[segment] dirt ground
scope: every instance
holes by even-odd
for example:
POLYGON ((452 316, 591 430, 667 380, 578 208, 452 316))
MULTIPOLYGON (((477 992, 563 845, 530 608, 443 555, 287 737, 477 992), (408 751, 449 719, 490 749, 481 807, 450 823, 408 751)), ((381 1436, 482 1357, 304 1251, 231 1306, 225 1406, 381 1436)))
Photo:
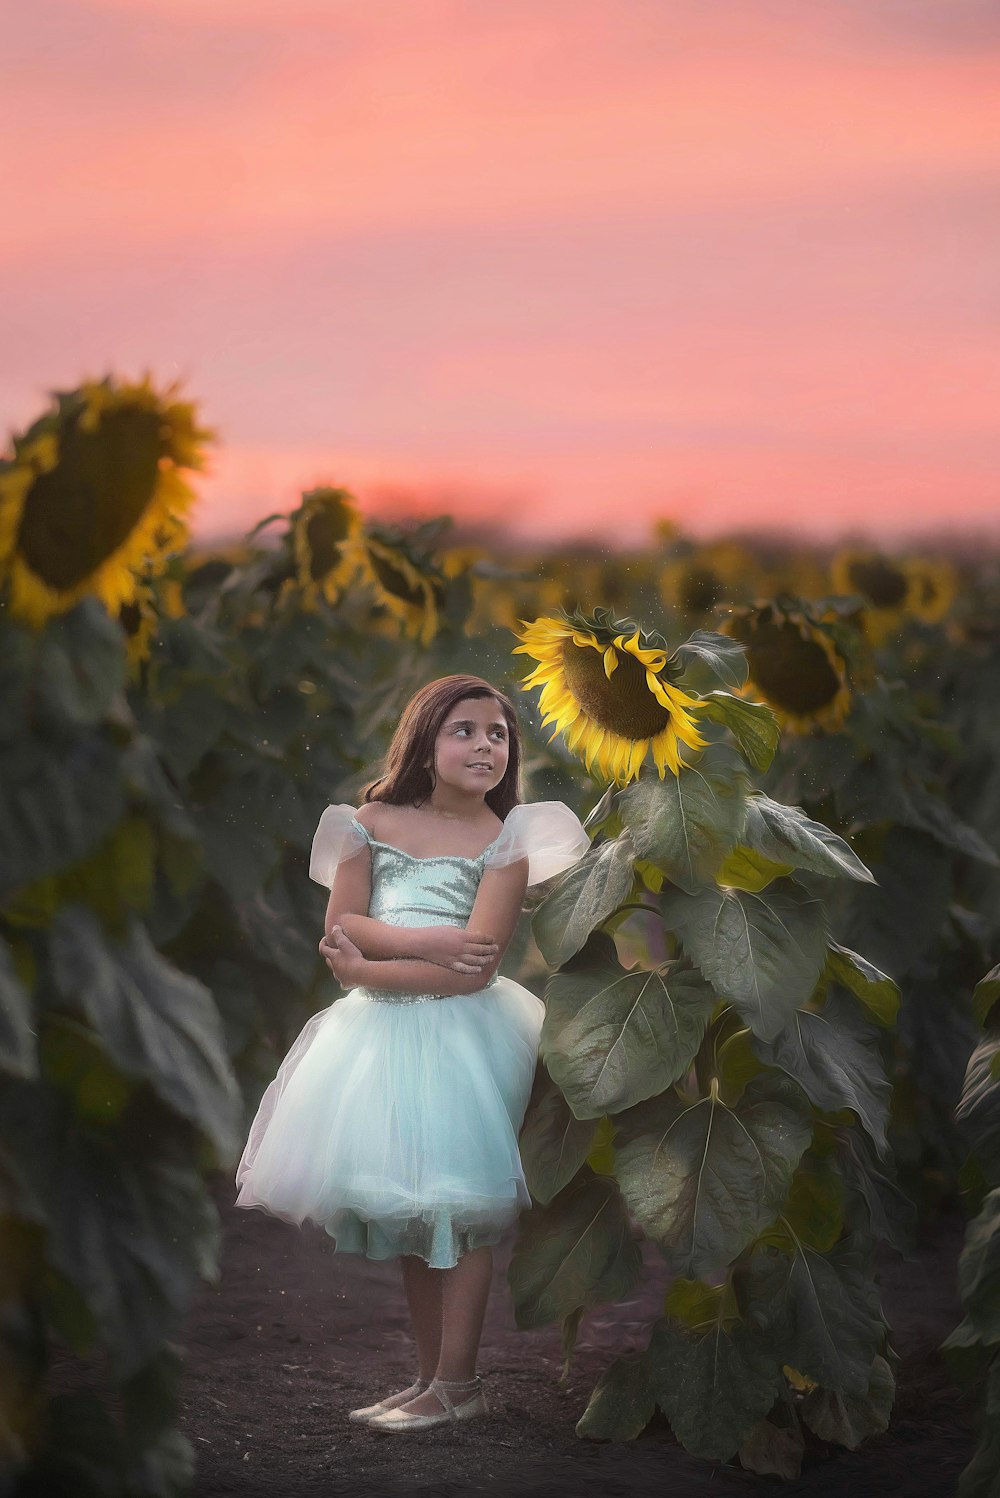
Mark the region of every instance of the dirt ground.
POLYGON ((596 1443, 577 1438, 574 1429, 598 1374, 617 1353, 642 1346, 666 1284, 665 1266, 652 1246, 643 1244, 647 1270, 632 1300, 585 1315, 569 1381, 560 1386, 558 1332, 521 1332, 515 1326, 505 1277, 513 1236, 499 1246, 479 1365, 493 1413, 488 1418, 408 1436, 381 1435, 347 1423, 346 1412, 409 1383, 416 1365, 397 1263, 379 1264, 333 1251, 332 1241, 317 1228, 296 1229, 258 1213, 234 1209, 229 1181, 219 1179, 213 1191, 224 1221, 223 1275, 217 1289, 206 1288, 190 1312, 183 1339, 187 1362, 182 1423, 198 1457, 197 1498, 239 1494, 243 1498, 317 1498, 321 1495, 433 1495, 512 1494, 543 1498, 676 1493, 683 1498, 728 1494, 866 1498, 950 1498, 973 1446, 972 1408, 954 1387, 936 1347, 959 1319, 954 1269, 964 1229, 959 1217, 948 1218, 926 1233, 914 1262, 887 1256, 881 1272, 883 1303, 903 1363, 890 1431, 853 1453, 815 1441, 809 1447, 801 1479, 789 1484, 691 1457, 678 1444, 660 1415, 634 1443, 596 1443))

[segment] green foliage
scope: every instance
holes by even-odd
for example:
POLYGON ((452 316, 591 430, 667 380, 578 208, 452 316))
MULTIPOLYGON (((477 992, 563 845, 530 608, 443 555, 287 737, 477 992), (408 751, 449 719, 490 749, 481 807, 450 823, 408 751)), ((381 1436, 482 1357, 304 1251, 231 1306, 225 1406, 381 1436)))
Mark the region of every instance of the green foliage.
MULTIPOLYGON (((607 1193, 592 1216, 624 1233, 630 1220, 654 1242, 676 1275, 644 1353, 617 1359, 602 1375, 577 1426, 579 1435, 632 1440, 659 1405, 688 1450, 718 1461, 737 1455, 749 1470, 792 1478, 801 1466, 805 1423, 851 1445, 886 1425, 893 1390, 886 1334, 874 1281, 872 1249, 878 1238, 907 1242, 907 1203, 895 1183, 888 1136, 890 1088, 883 1069, 879 1030, 893 1025, 899 994, 894 981, 867 959, 831 940, 828 891, 837 881, 871 890, 873 875, 857 852, 823 822, 753 786, 752 775, 773 753, 770 712, 714 689, 705 719, 732 734, 732 746, 715 739, 678 777, 643 774, 625 789, 606 791, 587 822, 598 834, 591 852, 555 882, 533 917, 536 942, 557 971, 548 980, 540 1054, 544 1067, 521 1133, 528 1179, 539 1205, 521 1222, 513 1283, 532 1325, 559 1321, 568 1358, 587 1296, 578 1276, 597 1159, 607 1193), (572 1293, 553 1295, 566 1244, 573 1245, 572 1293)), ((686 690, 703 680, 743 681, 741 656, 702 637, 669 659, 684 666, 686 690)), ((593 1258, 595 1295, 608 1296, 603 1243, 593 1258)))

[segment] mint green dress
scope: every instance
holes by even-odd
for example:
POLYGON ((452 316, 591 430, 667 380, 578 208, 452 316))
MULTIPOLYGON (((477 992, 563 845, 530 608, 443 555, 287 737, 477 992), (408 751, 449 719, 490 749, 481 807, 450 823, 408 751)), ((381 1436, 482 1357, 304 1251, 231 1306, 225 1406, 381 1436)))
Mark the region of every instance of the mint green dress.
MULTIPOLYGON (((463 995, 410 994, 354 988, 308 1021, 261 1100, 237 1173, 238 1203, 298 1224, 308 1219, 326 1228, 338 1251, 359 1252, 374 1260, 417 1254, 432 1267, 446 1268, 477 1246, 496 1243, 530 1200, 516 1143, 532 1086, 544 1005, 515 980, 497 974, 479 991, 463 995)), ((419 858, 372 838, 348 806, 327 807, 313 842, 310 874, 329 889, 339 862, 348 856, 371 859, 370 917, 398 926, 467 925, 482 875, 488 870, 527 856, 531 884, 572 865, 590 845, 587 835, 571 810, 557 801, 515 806, 497 839, 476 858, 448 855, 419 858)))

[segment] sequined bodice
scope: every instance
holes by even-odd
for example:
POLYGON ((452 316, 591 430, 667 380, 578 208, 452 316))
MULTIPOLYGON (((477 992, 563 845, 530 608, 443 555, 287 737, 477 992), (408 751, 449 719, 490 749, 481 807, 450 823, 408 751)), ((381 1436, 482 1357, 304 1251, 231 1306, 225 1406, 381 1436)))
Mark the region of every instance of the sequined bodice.
MULTIPOLYGON (((371 894, 368 915, 390 925, 406 927, 441 925, 465 926, 471 914, 490 845, 474 859, 456 855, 415 856, 373 838, 367 829, 362 828, 371 848, 371 894)), ((366 988, 361 991, 368 997, 382 1002, 405 1003, 423 1002, 440 996, 435 994, 410 994, 366 988)), ((484 987, 489 988, 496 980, 495 975, 484 987)))

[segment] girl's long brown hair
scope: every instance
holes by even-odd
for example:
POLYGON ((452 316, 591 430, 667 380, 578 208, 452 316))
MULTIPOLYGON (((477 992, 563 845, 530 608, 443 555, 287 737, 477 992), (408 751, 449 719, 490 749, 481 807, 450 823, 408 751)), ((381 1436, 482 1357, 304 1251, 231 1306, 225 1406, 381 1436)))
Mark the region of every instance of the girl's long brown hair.
POLYGON ((508 731, 508 763, 503 779, 485 795, 485 802, 502 820, 521 799, 520 786, 521 734, 514 706, 506 695, 476 675, 453 674, 428 683, 417 691, 406 706, 388 749, 384 774, 363 787, 363 800, 398 805, 415 805, 427 799, 434 787, 433 772, 424 767, 427 760, 433 765, 436 737, 452 708, 462 699, 490 697, 496 700, 502 709, 508 731))

